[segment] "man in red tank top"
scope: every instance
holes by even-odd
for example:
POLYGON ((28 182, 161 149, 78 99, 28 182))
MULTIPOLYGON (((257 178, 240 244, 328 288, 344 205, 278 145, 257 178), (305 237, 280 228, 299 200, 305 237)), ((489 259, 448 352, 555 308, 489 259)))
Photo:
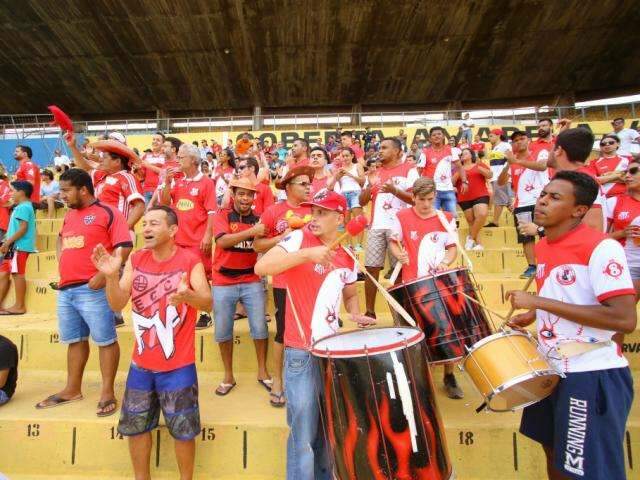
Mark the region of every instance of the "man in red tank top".
POLYGON ((151 431, 158 426, 159 413, 162 409, 167 428, 175 441, 175 450, 181 478, 192 478, 195 458, 195 438, 201 432, 198 399, 198 385, 195 364, 195 325, 197 310, 211 310, 211 298, 208 281, 199 255, 174 243, 178 229, 178 217, 172 209, 166 206, 153 207, 145 214, 143 222, 144 248, 132 254, 125 266, 122 278, 118 278, 122 259, 117 252, 111 256, 102 245, 95 246, 92 256, 93 265, 106 277, 107 300, 114 310, 122 310, 131 298, 135 344, 126 386, 118 429, 119 433, 128 437, 135 478, 150 478, 149 463, 152 446, 151 431))

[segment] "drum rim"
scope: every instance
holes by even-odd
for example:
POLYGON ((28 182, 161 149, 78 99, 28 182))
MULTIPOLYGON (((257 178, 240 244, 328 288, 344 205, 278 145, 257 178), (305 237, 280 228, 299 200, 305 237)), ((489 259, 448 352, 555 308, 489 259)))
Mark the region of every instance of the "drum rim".
POLYGON ((468 348, 467 353, 464 357, 464 361, 465 363, 472 353, 486 344, 490 343, 500 338, 506 337, 511 335, 528 337, 533 339, 532 333, 527 332, 523 332, 515 330, 507 330, 501 329, 501 330, 483 338, 479 340, 470 347, 468 348))
POLYGON ((469 269, 466 267, 460 267, 441 272, 436 275, 427 275, 413 280, 409 282, 403 282, 393 286, 387 290, 390 292, 395 290, 415 283, 424 279, 437 277, 441 275, 448 274, 454 272, 463 270, 469 272, 469 269))
POLYGON ((549 391, 546 395, 538 399, 518 405, 518 406, 506 409, 498 409, 492 408, 491 403, 494 398, 499 394, 516 385, 524 380, 527 380, 531 378, 555 375, 562 379, 562 374, 553 368, 548 368, 550 369, 538 370, 517 376, 504 383, 499 386, 486 397, 487 408, 492 411, 497 412, 505 412, 519 410, 539 402, 548 396, 553 392, 553 389, 549 391))
MULTIPOLYGON (((322 350, 316 348, 312 346, 311 352, 314 356, 324 358, 354 358, 361 357, 365 355, 376 355, 382 353, 389 353, 400 349, 405 346, 414 346, 421 343, 425 337, 424 332, 416 328, 410 327, 383 327, 378 329, 396 329, 400 328, 415 331, 415 335, 409 338, 382 346, 369 348, 365 349, 361 348, 346 350, 334 350, 330 351, 326 349, 322 350)), ((357 332, 357 330, 353 330, 349 332, 342 332, 324 337, 316 342, 317 343, 353 332, 357 332)))

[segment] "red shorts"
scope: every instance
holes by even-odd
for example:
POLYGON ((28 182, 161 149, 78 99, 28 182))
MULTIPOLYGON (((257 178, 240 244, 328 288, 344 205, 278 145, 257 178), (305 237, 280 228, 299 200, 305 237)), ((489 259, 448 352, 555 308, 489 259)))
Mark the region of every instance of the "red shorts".
POLYGON ((200 256, 202 260, 206 275, 208 280, 211 281, 212 275, 212 254, 207 255, 202 252, 199 245, 195 246, 186 245, 182 245, 182 247, 187 249, 195 254, 200 256))
POLYGON ((9 259, 4 259, 0 265, 0 272, 19 274, 24 275, 26 270, 27 259, 28 259, 30 252, 19 251, 15 251, 13 258, 9 259))

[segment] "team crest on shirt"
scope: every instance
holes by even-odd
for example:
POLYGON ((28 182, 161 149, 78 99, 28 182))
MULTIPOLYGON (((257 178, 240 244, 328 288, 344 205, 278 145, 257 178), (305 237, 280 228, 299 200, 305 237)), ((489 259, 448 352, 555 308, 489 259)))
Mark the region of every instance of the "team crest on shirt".
POLYGON ((620 263, 613 259, 611 259, 604 268, 603 273, 611 277, 615 278, 619 278, 623 272, 624 267, 620 263))
POLYGON ((83 219, 84 224, 88 226, 89 225, 90 225, 95 221, 96 217, 95 215, 91 214, 90 215, 86 215, 83 219))
POLYGON ((439 234, 437 233, 432 233, 434 234, 430 235, 430 238, 433 243, 437 243, 439 238, 439 234))
POLYGON ((576 280, 576 274, 574 269, 569 265, 560 265, 556 274, 556 279, 559 284, 566 286, 573 284, 576 280))
POLYGON ((410 239, 415 241, 416 239, 417 241, 418 237, 417 231, 411 231, 410 234, 410 239))
POLYGON ((329 191, 325 188, 320 190, 314 195, 313 200, 313 201, 317 202, 323 200, 327 197, 328 192, 329 191))
POLYGON ((190 194, 192 196, 197 196, 199 192, 199 189, 197 187, 193 187, 192 189, 191 187, 190 194))
POLYGON ((319 264, 315 264, 314 266, 314 270, 317 274, 322 275, 325 273, 326 269, 323 265, 319 264))
POLYGON ((530 192, 534 190, 535 189, 534 185, 529 183, 525 185, 524 190, 526 192, 530 192))
POLYGON ((536 278, 543 278, 545 274, 545 264, 539 264, 537 265, 536 274, 536 278))
POLYGON ((618 219, 621 220, 625 220, 629 218, 630 212, 626 211, 623 211, 618 214, 618 219))
POLYGON ((230 225, 230 229, 232 232, 236 232, 238 229, 238 223, 231 223, 230 225))
POLYGON ((117 183, 117 179, 111 176, 107 176, 105 180, 105 183, 109 185, 116 185, 117 183))
POLYGON ((142 291, 146 290, 148 286, 148 282, 147 278, 143 275, 137 275, 133 280, 132 285, 134 290, 141 292, 142 291))

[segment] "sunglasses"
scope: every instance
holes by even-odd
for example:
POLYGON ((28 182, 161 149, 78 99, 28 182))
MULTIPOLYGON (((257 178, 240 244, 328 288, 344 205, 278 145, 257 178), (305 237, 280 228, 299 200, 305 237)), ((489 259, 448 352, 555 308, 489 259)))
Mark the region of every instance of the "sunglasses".
POLYGON ((600 146, 605 146, 614 145, 617 143, 614 141, 603 141, 605 142, 600 142, 600 146))
POLYGON ((636 174, 640 171, 640 167, 632 167, 628 169, 626 173, 631 175, 635 175, 636 174))
POLYGON ((311 183, 309 182, 289 182, 293 185, 299 185, 303 187, 304 188, 310 187, 311 185, 311 183))
POLYGON ((245 169, 248 168, 248 165, 238 165, 236 168, 237 171, 240 171, 245 169))

